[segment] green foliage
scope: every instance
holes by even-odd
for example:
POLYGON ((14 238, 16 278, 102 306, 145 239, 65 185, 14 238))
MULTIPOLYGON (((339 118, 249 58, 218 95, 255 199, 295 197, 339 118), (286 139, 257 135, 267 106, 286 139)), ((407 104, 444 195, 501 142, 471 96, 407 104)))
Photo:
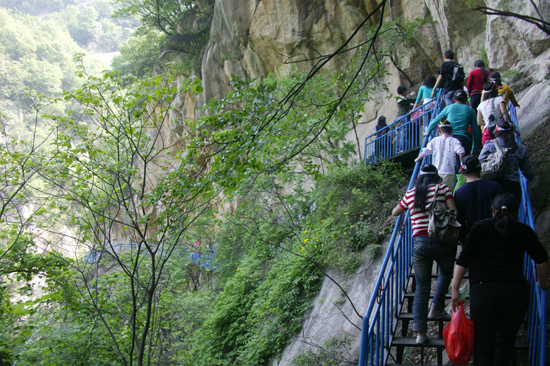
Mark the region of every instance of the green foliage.
MULTIPOLYGON (((202 15, 203 11, 197 4, 198 0, 114 0, 113 3, 118 6, 114 16, 136 18, 140 20, 142 24, 141 26, 144 32, 155 30, 159 31, 167 35, 173 35, 179 33, 178 29, 180 22, 187 23, 187 27, 192 28, 188 21, 198 15, 202 15)), ((207 6, 212 6, 213 2, 210 0, 201 2, 202 7, 207 6)))
MULTIPOLYGON (((33 126, 33 122, 36 118, 36 99, 28 98, 30 88, 34 89, 36 93, 49 97, 55 97, 60 96, 62 92, 77 85, 73 55, 81 50, 71 39, 67 32, 58 24, 52 20, 40 20, 31 16, 20 14, 13 14, 5 9, 0 9, 0 53, 3 58, 3 66, 0 70, 0 107, 3 113, 2 122, 11 137, 17 135, 24 141, 32 141, 35 133, 45 133, 46 128, 44 123, 33 126)), ((64 106, 57 105, 58 111, 64 110, 64 106)))
POLYGON ((483 46, 483 47, 480 54, 480 59, 483 60, 483 61, 487 68, 491 67, 490 66, 490 65, 487 52, 486 51, 485 46, 483 46))
MULTIPOLYGON (((286 185, 279 183, 275 176, 261 176, 251 185, 243 185, 235 194, 234 198, 241 203, 233 215, 226 216, 222 222, 217 239, 219 256, 224 259, 218 271, 218 285, 223 289, 213 306, 214 313, 206 317, 203 325, 188 342, 188 350, 180 352, 180 363, 184 365, 199 365, 266 364, 281 351, 302 324, 303 316, 311 305, 311 299, 319 288, 323 270, 329 266, 352 273, 361 262, 361 253, 366 246, 370 248, 368 255, 373 255, 379 241, 377 225, 386 218, 392 202, 398 198, 397 188, 404 180, 404 175, 395 165, 385 164, 376 169, 363 167, 332 167, 326 176, 319 177, 313 193, 307 193, 300 188, 304 182, 304 177, 287 180, 286 185)), ((335 342, 331 347, 341 347, 344 343, 335 342)), ((326 358, 326 353, 319 357, 326 358)))
MULTIPOLYGON (((370 82, 380 76, 380 62, 373 62, 359 75, 352 89, 347 87, 362 65, 352 59, 350 69, 339 75, 308 75, 294 71, 284 79, 271 75, 263 80, 231 80, 234 90, 221 100, 212 100, 204 107, 207 112, 199 121, 186 121, 191 134, 180 152, 164 138, 168 115, 176 101, 203 92, 200 80, 182 77, 172 69, 165 75, 129 83, 114 72, 92 77, 81 67, 77 75, 85 79, 82 86, 49 103, 40 96, 32 97, 32 105, 51 135, 46 135, 47 148, 36 148, 40 164, 34 165, 42 178, 35 190, 46 197, 44 205, 33 214, 32 226, 51 235, 42 242, 61 242, 66 234, 56 228, 71 227, 70 244, 102 254, 94 266, 77 261, 69 262, 74 272, 58 276, 53 289, 60 289, 43 314, 56 324, 36 319, 35 337, 27 336, 25 349, 19 348, 11 356, 23 364, 65 364, 72 359, 75 364, 182 364, 197 365, 268 364, 299 329, 329 265, 351 273, 360 262, 365 248, 377 248, 379 220, 375 210, 383 214, 400 180, 393 167, 349 169, 358 163, 358 143, 348 143, 345 136, 357 127, 362 106, 376 87, 370 82), (219 270, 215 274, 190 263, 186 250, 199 240, 202 246, 217 246, 219 270), (239 206, 221 221, 215 217, 216 208, 222 201, 222 195, 239 206), (70 103, 75 108, 65 113, 56 104, 70 103), (128 241, 128 251, 119 250, 118 240, 128 241), (71 323, 62 329, 60 321, 71 323), (46 103, 52 110, 40 109, 46 103)), ((18 243, 25 229, 15 226, 5 228, 11 242, 18 243)), ((145 48, 163 39, 157 34, 143 42, 145 48)), ((14 189, 32 184, 12 182, 14 189)), ((21 158, 33 160, 24 151, 21 158)))
POLYGON ((62 14, 61 19, 66 25, 71 36, 80 46, 85 46, 93 40, 95 36, 95 27, 98 16, 97 11, 92 7, 81 8, 76 6, 68 6, 62 14))
POLYGON ((76 0, 0 0, 0 7, 16 10, 23 13, 27 13, 32 15, 37 16, 50 12, 54 12, 59 11, 68 5, 74 4, 76 0))
POLYGON ((134 35, 120 46, 120 56, 115 57, 112 62, 112 67, 121 74, 123 85, 129 85, 136 80, 143 79, 149 77, 153 66, 157 64, 160 50, 166 39, 164 34, 156 31, 152 31, 142 35, 134 35))
POLYGON ((196 73, 190 72, 200 70, 200 55, 203 47, 209 39, 209 32, 213 8, 213 0, 161 0, 117 0, 113 3, 119 8, 114 14, 119 19, 125 17, 134 17, 141 21, 140 27, 133 33, 131 38, 120 47, 121 55, 113 60, 113 68, 119 71, 124 79, 125 86, 131 84, 135 78, 148 77, 153 66, 157 64, 160 50, 172 50, 180 52, 185 57, 174 65, 182 75, 191 75, 196 73))
POLYGON ((519 71, 516 69, 509 69, 503 72, 502 72, 501 76, 503 83, 508 83, 513 82, 515 78, 521 75, 519 71))
POLYGON ((120 26, 115 24, 116 23, 109 19, 102 19, 99 24, 100 24, 101 33, 97 39, 97 48, 104 52, 113 52, 118 51, 120 47, 124 40, 128 39, 130 36, 128 29, 126 29, 120 26))
POLYGON ((270 359, 281 351, 291 337, 301 326, 303 314, 311 305, 311 299, 318 291, 321 277, 314 264, 309 259, 286 252, 280 252, 270 269, 263 267, 261 261, 255 258, 248 257, 243 260, 232 279, 228 282, 214 305, 215 313, 208 317, 203 326, 195 335, 191 351, 183 354, 182 363, 188 365, 200 365, 267 364, 270 359))
POLYGON ((18 236, 16 241, 10 241, 8 245, 0 249, 0 275, 2 279, 0 286, 0 334, 0 358, 7 364, 11 364, 18 356, 18 350, 24 349, 25 345, 34 334, 36 324, 32 320, 41 309, 63 298, 63 289, 67 288, 70 271, 69 266, 70 262, 54 251, 47 253, 38 253, 30 235, 25 234, 18 236), (35 290, 44 290, 44 294, 38 298, 33 295, 35 290), (37 286, 37 282, 42 282, 44 287, 37 286))
POLYGON ((316 209, 308 221, 308 238, 313 242, 321 246, 325 254, 321 263, 352 273, 361 262, 360 251, 368 245, 371 250, 376 249, 379 239, 381 226, 391 212, 393 202, 398 196, 399 192, 398 188, 405 180, 405 176, 398 165, 387 163, 377 167, 371 167, 359 166, 352 169, 334 167, 325 175, 320 178, 313 195, 316 205, 316 209))
MULTIPOLYGON (((159 311, 169 308, 163 296, 166 284, 163 279, 172 252, 185 253, 184 234, 199 216, 210 212, 211 207, 207 200, 175 200, 167 195, 156 196, 152 191, 152 185, 144 185, 142 178, 153 164, 171 164, 170 146, 164 144, 159 132, 166 124, 167 112, 178 93, 197 91, 197 81, 181 82, 181 89, 170 86, 176 84, 175 76, 169 74, 137 83, 129 90, 123 88, 115 73, 106 73, 101 77, 88 76, 82 68, 78 75, 87 79, 82 87, 66 94, 63 100, 57 99, 58 103, 71 102, 78 108, 61 115, 50 113, 46 118, 55 122, 49 142, 56 148, 42 151, 51 163, 39 165, 40 175, 47 185, 47 209, 43 213, 43 219, 35 218, 32 224, 60 241, 64 238, 51 227, 71 226, 73 244, 81 248, 87 246, 103 253, 102 266, 117 269, 99 274, 99 269, 76 262, 72 286, 87 308, 80 310, 73 304, 68 305, 62 312, 86 311, 90 322, 83 322, 67 328, 64 336, 44 330, 45 339, 39 338, 32 345, 37 350, 19 357, 28 357, 30 364, 41 350, 52 348, 68 351, 43 353, 39 360, 62 365, 69 357, 84 363, 110 364, 104 360, 112 359, 112 364, 142 364, 157 361, 165 348, 160 343, 167 342, 163 314, 159 311), (118 251, 111 235, 113 227, 118 227, 135 245, 134 251, 128 253, 118 251), (99 347, 98 359, 92 359, 81 352, 85 344, 99 347), (78 337, 79 329, 97 328, 98 338, 78 337), (163 211, 156 211, 155 207, 162 207, 163 211)), ((170 192, 177 193, 173 188, 165 187, 170 192)), ((187 189, 194 183, 186 181, 187 189)))

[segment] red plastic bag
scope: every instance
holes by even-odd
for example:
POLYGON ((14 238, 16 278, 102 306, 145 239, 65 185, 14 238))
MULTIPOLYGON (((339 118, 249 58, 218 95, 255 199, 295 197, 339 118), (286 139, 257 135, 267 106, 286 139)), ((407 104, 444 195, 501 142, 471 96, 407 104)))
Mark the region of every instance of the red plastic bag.
POLYGON ((448 357, 451 362, 456 365, 467 365, 472 354, 474 343, 474 322, 466 318, 462 303, 456 310, 453 305, 453 312, 451 320, 445 327, 443 331, 443 338, 448 357))

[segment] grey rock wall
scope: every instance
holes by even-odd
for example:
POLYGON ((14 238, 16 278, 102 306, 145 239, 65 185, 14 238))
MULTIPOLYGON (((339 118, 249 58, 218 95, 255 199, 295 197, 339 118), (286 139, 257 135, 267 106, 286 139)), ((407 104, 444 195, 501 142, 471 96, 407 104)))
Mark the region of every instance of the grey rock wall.
MULTIPOLYGON (((308 71, 318 54, 328 54, 334 51, 353 31, 370 11, 380 4, 377 0, 219 0, 215 2, 210 39, 204 50, 200 76, 203 82, 204 92, 192 106, 183 105, 179 114, 174 113, 174 118, 197 118, 207 112, 194 109, 211 99, 221 97, 229 91, 231 74, 242 78, 256 78, 265 76, 270 73, 287 74, 291 66, 308 71)), ((516 19, 488 16, 468 9, 462 2, 446 0, 400 0, 389 2, 383 17, 388 20, 404 19, 410 21, 416 18, 431 19, 435 23, 423 27, 419 36, 420 42, 418 52, 405 55, 401 61, 404 71, 412 78, 413 86, 390 64, 386 65, 392 74, 384 80, 389 88, 389 93, 380 89, 373 101, 367 103, 359 128, 360 140, 373 133, 375 121, 382 114, 390 121, 395 117, 397 110, 395 100, 386 98, 400 85, 418 88, 426 74, 437 73, 444 50, 453 49, 467 72, 471 71, 476 59, 488 59, 490 68, 513 75, 515 79, 513 85, 521 97, 526 96, 531 104, 533 99, 523 90, 548 81, 545 77, 549 72, 550 62, 545 51, 550 47, 550 38, 533 25, 516 19)), ((537 113, 520 109, 521 122, 529 126, 537 125, 537 113)), ((522 1, 512 0, 509 5, 532 15, 537 14, 522 1)), ((336 71, 345 66, 345 60, 333 60, 324 68, 328 71, 336 71)), ((541 0, 541 9, 550 9, 549 0, 541 0)), ((494 6, 499 1, 487 0, 487 6, 494 6)), ((180 129, 173 132, 181 134, 181 123, 174 122, 180 129)), ((368 25, 372 25, 379 20, 375 16, 368 25)), ((358 41, 363 39, 360 31, 358 41)), ((512 77, 505 78, 508 83, 512 77)))

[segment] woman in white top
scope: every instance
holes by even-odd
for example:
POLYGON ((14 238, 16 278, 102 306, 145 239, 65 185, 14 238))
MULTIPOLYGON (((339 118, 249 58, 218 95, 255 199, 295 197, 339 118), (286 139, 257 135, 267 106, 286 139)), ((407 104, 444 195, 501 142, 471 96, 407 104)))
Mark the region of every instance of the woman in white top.
POLYGON ((494 84, 493 80, 484 84, 483 88, 485 91, 481 102, 478 107, 477 121, 480 127, 485 126, 482 135, 482 146, 488 141, 494 138, 494 129, 498 121, 503 120, 510 122, 510 119, 506 105, 506 102, 503 96, 499 95, 498 90, 493 90, 494 84))

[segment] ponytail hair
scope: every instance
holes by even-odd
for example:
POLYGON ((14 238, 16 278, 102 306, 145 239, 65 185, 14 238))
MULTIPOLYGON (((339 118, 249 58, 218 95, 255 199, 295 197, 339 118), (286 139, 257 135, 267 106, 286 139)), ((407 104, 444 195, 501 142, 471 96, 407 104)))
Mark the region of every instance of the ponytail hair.
POLYGON ((486 70, 485 67, 484 61, 482 60, 477 60, 474 65, 476 67, 480 67, 483 78, 484 78, 484 82, 487 82, 488 80, 489 75, 486 70))
POLYGON ((484 98, 485 96, 484 100, 485 100, 497 97, 498 95, 498 90, 496 89, 495 88, 496 85, 494 81, 487 81, 483 86, 483 90, 485 91, 484 98))
MULTIPOLYGON (((415 208, 422 211, 426 211, 426 203, 429 189, 429 185, 438 183, 439 177, 437 169, 433 164, 428 164, 422 168, 419 179, 416 184, 415 197, 414 204, 415 208)), ((437 192, 434 193, 437 194, 437 192)))
POLYGON ((508 235, 510 227, 510 223, 515 220, 519 209, 519 203, 513 194, 507 192, 496 196, 493 200, 492 206, 495 211, 494 217, 495 221, 495 228, 498 233, 504 236, 508 235))
POLYGON ((494 135, 503 139, 504 147, 510 148, 512 153, 518 150, 518 145, 515 138, 514 128, 512 124, 504 120, 499 120, 496 125, 494 135))

